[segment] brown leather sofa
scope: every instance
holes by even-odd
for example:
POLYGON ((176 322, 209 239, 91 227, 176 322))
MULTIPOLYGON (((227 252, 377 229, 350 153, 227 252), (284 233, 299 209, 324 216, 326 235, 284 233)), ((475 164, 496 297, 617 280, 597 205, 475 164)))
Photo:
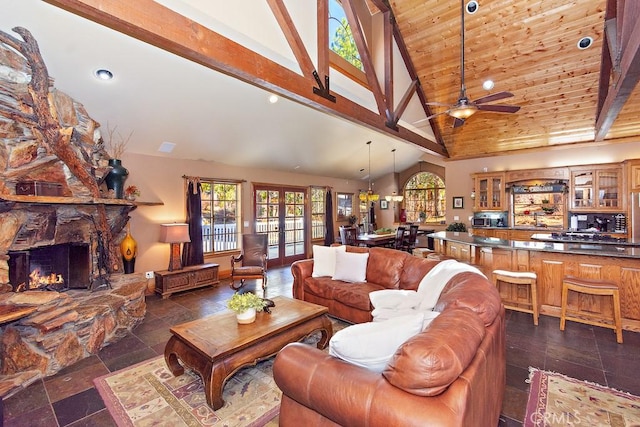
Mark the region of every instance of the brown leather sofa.
MULTIPOLYGON (((343 361, 311 346, 299 343, 289 344, 277 355, 273 369, 275 381, 283 392, 279 420, 281 426, 307 425, 322 426, 476 426, 480 427, 497 426, 505 387, 506 373, 505 314, 498 292, 484 276, 471 272, 463 272, 452 277, 445 286, 434 310, 441 312, 425 330, 402 344, 381 374, 343 361)), ((369 263, 381 263, 371 266, 372 277, 386 277, 383 283, 395 283, 397 288, 409 288, 420 281, 424 274, 438 262, 410 256, 390 254, 384 249, 371 248, 369 263), (394 262, 402 264, 399 270, 395 268, 394 262), (395 277, 395 282, 386 280, 395 277)), ((349 313, 350 301, 336 301, 310 292, 314 287, 301 286, 301 279, 308 284, 310 275, 303 275, 309 267, 307 260, 294 265, 294 297, 325 304, 342 318, 364 318, 365 307, 353 307, 354 313, 349 313)))
POLYGON ((330 277, 312 277, 313 267, 313 259, 302 260, 293 263, 291 269, 293 276, 293 297, 302 300, 328 307, 330 315, 354 323, 368 322, 372 320, 369 293, 373 291, 385 289, 401 289, 416 290, 421 280, 439 261, 422 259, 402 251, 384 248, 370 248, 347 246, 347 252, 369 252, 366 274, 366 282, 354 284, 334 280, 330 277))

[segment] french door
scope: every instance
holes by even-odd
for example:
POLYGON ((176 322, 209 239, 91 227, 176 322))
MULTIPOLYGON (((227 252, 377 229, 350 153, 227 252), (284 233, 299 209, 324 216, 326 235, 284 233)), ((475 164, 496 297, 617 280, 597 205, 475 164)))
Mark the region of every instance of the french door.
POLYGON ((256 233, 266 233, 268 237, 268 267, 288 265, 298 260, 306 259, 307 236, 305 225, 307 192, 307 188, 286 187, 262 185, 255 185, 254 209, 255 227, 256 233))

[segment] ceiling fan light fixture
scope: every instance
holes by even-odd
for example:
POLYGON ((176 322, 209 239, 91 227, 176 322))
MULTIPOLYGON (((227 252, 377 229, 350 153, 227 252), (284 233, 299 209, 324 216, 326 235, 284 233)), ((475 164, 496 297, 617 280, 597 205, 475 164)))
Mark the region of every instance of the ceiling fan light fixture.
POLYGON ((458 119, 465 120, 471 116, 477 111, 477 107, 474 105, 464 105, 452 108, 448 113, 449 115, 458 119))

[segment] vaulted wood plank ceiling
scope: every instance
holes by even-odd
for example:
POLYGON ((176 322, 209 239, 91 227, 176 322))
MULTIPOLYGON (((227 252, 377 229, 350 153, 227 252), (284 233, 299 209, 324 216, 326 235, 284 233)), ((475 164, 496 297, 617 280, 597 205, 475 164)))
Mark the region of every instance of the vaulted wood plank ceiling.
MULTIPOLYGON (((511 91, 515 96, 495 103, 521 106, 519 113, 507 114, 480 111, 469 118, 462 127, 452 128, 453 118, 444 113, 432 119, 452 159, 480 157, 568 144, 593 144, 595 139, 600 75, 605 35, 606 0, 546 0, 542 2, 519 0, 480 0, 478 10, 473 14, 465 14, 465 80, 468 98, 472 100, 500 91, 511 91), (581 51, 576 44, 585 36, 593 37, 593 45, 581 51), (485 79, 492 79, 496 86, 490 91, 483 89, 482 84, 485 79)), ((459 0, 393 0, 389 3, 429 102, 452 104, 458 99, 460 90, 460 49, 461 5, 459 0)), ((634 90, 603 139, 608 143, 637 140, 640 133, 640 97, 637 86, 634 90)), ((617 17, 623 12, 627 15, 625 20, 618 19, 615 29, 619 33, 617 58, 637 54, 636 2, 617 1, 617 17)), ((637 73, 631 64, 626 76, 637 82, 637 73)), ((610 15, 616 17, 616 1, 609 1, 610 15)), ((609 86, 614 88, 620 72, 626 72, 618 69, 609 86)), ((445 111, 446 107, 431 106, 434 112, 445 111)))
MULTIPOLYGON (((465 80, 468 99, 472 100, 508 90, 515 96, 492 103, 521 106, 516 114, 478 111, 459 127, 452 127, 453 118, 443 113, 431 119, 414 121, 416 127, 433 125, 437 141, 432 142, 406 128, 392 129, 402 108, 404 88, 396 88, 393 104, 377 96, 378 112, 368 111, 341 97, 336 103, 311 95, 316 82, 308 76, 299 76, 234 44, 149 0, 138 0, 136 10, 125 6, 123 2, 105 3, 98 0, 45 0, 189 59, 318 109, 349 118, 383 133, 396 136, 455 160, 567 146, 638 141, 640 134, 640 97, 636 83, 640 75, 640 26, 634 25, 640 17, 640 2, 627 0, 546 0, 542 3, 519 0, 479 0, 476 13, 465 15, 465 80), (587 49, 577 49, 578 40, 590 36, 594 43, 587 49), (489 92, 481 87, 486 78, 496 82, 489 92), (223 45, 226 49, 208 49, 210 45, 223 45)), ((412 63, 412 71, 419 79, 417 90, 430 103, 455 104, 460 95, 460 58, 461 0, 366 0, 372 13, 391 12, 412 63)), ((286 10, 282 0, 267 0, 280 16, 290 41, 298 51, 301 47, 282 12, 286 10)), ((430 105, 426 112, 444 112, 448 107, 430 105)), ((316 64, 321 72, 327 64, 316 64)), ((356 0, 343 0, 347 6, 356 0)))

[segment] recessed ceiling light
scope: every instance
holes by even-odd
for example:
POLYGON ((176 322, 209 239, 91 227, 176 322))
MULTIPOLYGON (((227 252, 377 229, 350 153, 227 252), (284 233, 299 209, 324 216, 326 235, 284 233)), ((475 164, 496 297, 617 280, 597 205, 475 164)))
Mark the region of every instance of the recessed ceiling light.
POLYGON ((269 97, 269 102, 273 104, 278 102, 279 98, 277 95, 273 94, 272 93, 269 97))
POLYGON ((112 72, 106 69, 97 69, 94 73, 95 77, 101 80, 110 80, 114 77, 112 72))
POLYGON ((578 41, 577 46, 580 50, 582 50, 586 49, 591 46, 593 42, 593 38, 588 36, 582 38, 578 41))
POLYGON ((483 82, 482 87, 486 90, 490 90, 494 88, 494 82, 490 79, 483 82))
POLYGON ((468 2, 465 8, 467 12, 467 13, 472 14, 476 13, 479 8, 479 5, 477 1, 473 0, 468 2))

